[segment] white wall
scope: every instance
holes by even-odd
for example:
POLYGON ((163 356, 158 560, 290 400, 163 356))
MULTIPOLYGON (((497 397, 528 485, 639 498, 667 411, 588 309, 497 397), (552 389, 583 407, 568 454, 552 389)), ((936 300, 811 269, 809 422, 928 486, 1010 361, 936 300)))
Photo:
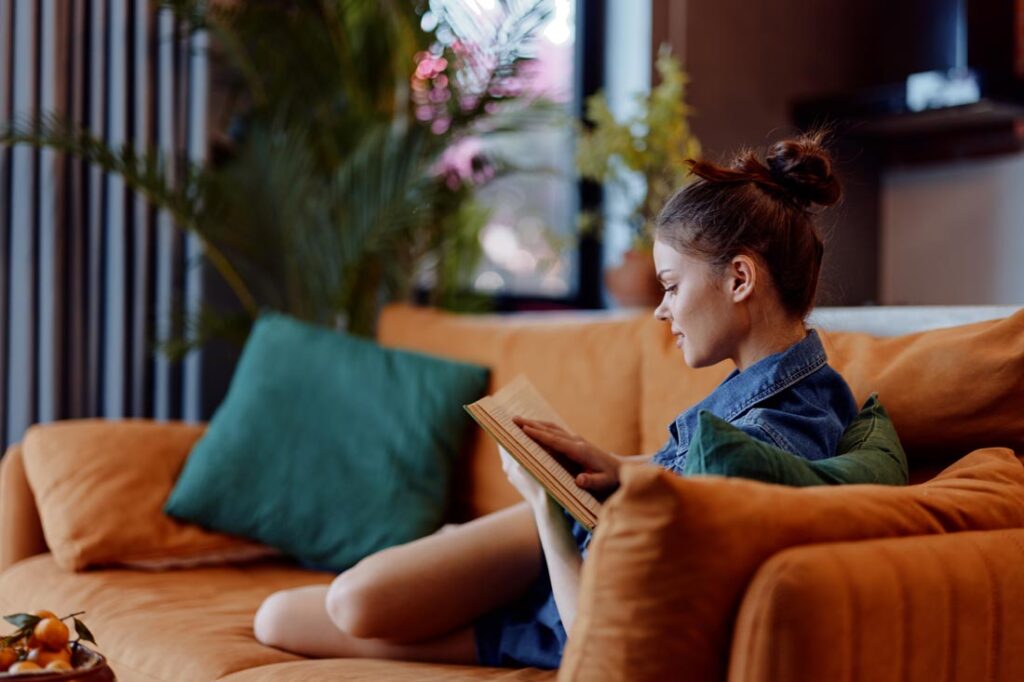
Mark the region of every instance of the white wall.
POLYGON ((883 175, 881 193, 880 285, 881 303, 889 304, 1024 304, 1024 154, 909 169, 891 170, 883 175))

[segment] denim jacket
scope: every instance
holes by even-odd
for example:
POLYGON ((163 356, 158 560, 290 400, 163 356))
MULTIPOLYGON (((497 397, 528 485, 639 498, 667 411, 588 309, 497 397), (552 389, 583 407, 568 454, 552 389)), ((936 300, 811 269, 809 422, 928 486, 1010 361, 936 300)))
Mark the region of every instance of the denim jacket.
MULTIPOLYGON (((735 370, 705 399, 680 414, 669 426, 669 439, 650 461, 681 475, 700 410, 707 410, 753 437, 812 461, 835 456, 841 435, 856 416, 858 409, 851 391, 842 376, 827 364, 827 357, 817 332, 812 329, 803 339, 786 350, 763 358, 743 371, 735 370)), ((586 555, 591 536, 579 523, 573 522, 572 533, 582 554, 586 555)))
POLYGON ((764 357, 743 371, 735 370, 704 400, 683 412, 670 424, 668 441, 652 458, 652 462, 678 473, 682 471, 700 410, 707 410, 752 436, 809 460, 819 460, 835 455, 841 435, 857 414, 858 409, 851 391, 843 378, 827 364, 827 358, 817 332, 811 329, 805 338, 784 351, 764 357))

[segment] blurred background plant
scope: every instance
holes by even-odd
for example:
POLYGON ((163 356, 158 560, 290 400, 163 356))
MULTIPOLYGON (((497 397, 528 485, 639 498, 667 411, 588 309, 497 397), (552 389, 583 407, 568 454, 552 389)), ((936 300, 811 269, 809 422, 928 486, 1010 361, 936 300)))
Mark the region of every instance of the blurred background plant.
POLYGON ((542 124, 561 111, 529 90, 521 75, 531 60, 531 39, 547 14, 539 0, 501 0, 499 12, 454 15, 434 2, 385 0, 250 0, 246 1, 166 0, 160 3, 188 21, 191 31, 206 31, 210 37, 211 86, 211 152, 207 164, 188 166, 176 159, 176 174, 157 151, 109 147, 96 135, 50 116, 15 123, 0 132, 1 144, 27 143, 77 155, 115 174, 200 240, 207 261, 222 277, 239 302, 229 310, 208 305, 185 324, 185 338, 165 340, 165 350, 179 356, 215 336, 241 343, 261 310, 270 309, 371 336, 382 303, 408 298, 418 263, 429 257, 434 271, 430 302, 454 308, 479 308, 483 300, 467 293, 466 281, 480 256, 479 235, 489 211, 474 199, 475 190, 502 175, 529 170, 485 144, 487 137, 542 124))
MULTIPOLYGON (((700 157, 700 144, 690 129, 688 118, 692 110, 685 102, 685 87, 688 81, 679 62, 665 45, 661 45, 655 65, 660 81, 650 92, 635 94, 636 114, 620 121, 613 116, 603 91, 586 99, 586 120, 590 126, 579 126, 576 156, 578 173, 586 179, 618 187, 629 200, 630 208, 625 215, 611 217, 626 221, 633 235, 632 248, 638 251, 649 251, 652 243, 651 223, 672 193, 688 182, 689 170, 685 160, 700 157)), ((581 231, 600 230, 603 225, 601 216, 592 212, 580 215, 581 231)))

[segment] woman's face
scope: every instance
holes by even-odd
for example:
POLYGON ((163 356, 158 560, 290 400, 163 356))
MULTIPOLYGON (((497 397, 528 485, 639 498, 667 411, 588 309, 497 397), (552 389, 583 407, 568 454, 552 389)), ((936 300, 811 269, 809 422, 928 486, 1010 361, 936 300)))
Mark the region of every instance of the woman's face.
POLYGON ((654 313, 656 319, 668 322, 688 365, 694 368, 710 366, 734 355, 736 342, 734 308, 725 277, 715 277, 712 266, 703 260, 680 253, 664 242, 656 240, 654 246, 654 259, 656 273, 665 290, 664 297, 654 313))

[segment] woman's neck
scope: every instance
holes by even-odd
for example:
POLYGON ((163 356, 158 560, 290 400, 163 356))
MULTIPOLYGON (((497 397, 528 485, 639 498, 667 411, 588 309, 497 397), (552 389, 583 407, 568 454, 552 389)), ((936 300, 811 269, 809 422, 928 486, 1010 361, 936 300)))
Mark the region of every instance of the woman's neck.
POLYGON ((738 369, 742 371, 764 358, 770 355, 784 351, 805 338, 808 333, 802 321, 763 328, 750 334, 737 349, 736 355, 733 359, 738 369))

